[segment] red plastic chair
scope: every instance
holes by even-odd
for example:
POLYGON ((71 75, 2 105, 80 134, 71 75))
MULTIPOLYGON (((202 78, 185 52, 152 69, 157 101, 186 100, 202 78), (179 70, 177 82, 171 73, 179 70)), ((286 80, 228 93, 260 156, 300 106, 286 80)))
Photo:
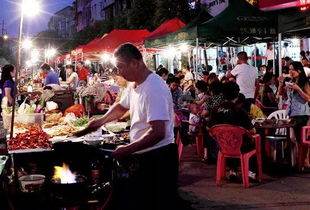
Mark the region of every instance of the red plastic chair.
MULTIPOLYGON (((301 138, 302 144, 299 144, 298 147, 298 158, 297 156, 298 162, 298 167, 303 167, 305 159, 306 159, 307 152, 309 147, 310 147, 310 126, 303 126, 301 132, 301 138)), ((309 158, 309 163, 310 161, 310 156, 309 158)))
POLYGON ((308 145, 310 146, 310 126, 303 126, 302 129, 302 135, 301 133, 302 142, 303 144, 308 145))
POLYGON ((196 151, 199 158, 202 159, 204 156, 204 135, 200 133, 198 134, 197 135, 195 139, 196 143, 196 151))
POLYGON ((175 142, 177 145, 178 149, 178 153, 179 163, 180 161, 183 149, 183 145, 181 139, 180 131, 179 131, 181 123, 182 123, 182 118, 181 113, 175 112, 174 117, 174 125, 176 129, 177 127, 177 132, 175 134, 175 142))
POLYGON ((182 142, 181 140, 181 136, 179 131, 177 131, 175 139, 175 143, 177 144, 178 150, 178 154, 179 162, 180 162, 183 150, 183 146, 184 147, 182 142))
POLYGON ((252 156, 257 155, 258 174, 257 178, 260 183, 262 179, 262 168, 261 145, 261 139, 259 135, 252 135, 245 129, 241 127, 232 125, 225 124, 221 124, 212 127, 209 131, 211 136, 218 142, 220 149, 218 155, 217 166, 216 183, 219 187, 221 185, 221 181, 225 175, 226 164, 225 158, 239 158, 241 163, 242 177, 243 184, 245 188, 250 187, 248 173, 249 175, 249 160, 252 156), (255 143, 256 147, 253 150, 246 153, 241 153, 241 147, 244 136, 248 136, 255 139, 255 143))

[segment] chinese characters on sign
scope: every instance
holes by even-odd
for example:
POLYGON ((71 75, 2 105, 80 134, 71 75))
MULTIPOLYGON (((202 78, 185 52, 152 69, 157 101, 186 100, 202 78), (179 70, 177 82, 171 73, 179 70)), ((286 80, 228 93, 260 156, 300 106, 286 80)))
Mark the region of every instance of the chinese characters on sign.
POLYGON ((207 6, 209 14, 213 16, 213 17, 218 15, 219 14, 227 8, 229 4, 229 0, 204 0, 204 1, 207 6))

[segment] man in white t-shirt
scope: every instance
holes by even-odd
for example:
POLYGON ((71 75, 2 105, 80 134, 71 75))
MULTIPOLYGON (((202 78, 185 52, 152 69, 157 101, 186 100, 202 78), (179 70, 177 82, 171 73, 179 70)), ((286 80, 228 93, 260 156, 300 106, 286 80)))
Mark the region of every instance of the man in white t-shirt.
POLYGON ((139 169, 131 180, 124 186, 118 185, 115 190, 116 202, 114 203, 116 209, 173 209, 176 195, 178 167, 177 149, 174 143, 173 122, 173 103, 171 93, 164 80, 147 68, 139 51, 133 44, 122 44, 116 51, 114 55, 116 59, 116 66, 120 75, 129 82, 127 93, 121 99, 119 103, 114 104, 106 114, 101 118, 90 122, 84 133, 93 130, 97 129, 106 123, 119 119, 129 110, 131 118, 130 139, 130 144, 118 147, 112 154, 119 161, 126 160, 133 156, 138 161, 139 169))
POLYGON ((238 58, 238 65, 229 73, 236 78, 236 83, 239 85, 240 91, 245 97, 247 99, 252 102, 254 102, 255 88, 255 83, 258 76, 258 74, 257 69, 252 66, 248 64, 248 57, 246 52, 239 52, 237 56, 238 58))

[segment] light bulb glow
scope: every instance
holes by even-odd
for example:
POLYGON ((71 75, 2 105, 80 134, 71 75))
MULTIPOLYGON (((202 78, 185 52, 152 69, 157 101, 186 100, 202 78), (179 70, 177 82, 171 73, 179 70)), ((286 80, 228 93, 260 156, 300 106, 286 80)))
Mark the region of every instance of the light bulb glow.
POLYGON ((45 55, 47 58, 51 58, 55 56, 57 52, 56 49, 52 48, 48 49, 46 49, 45 54, 45 55))
POLYGON ((37 63, 39 60, 40 54, 38 50, 37 49, 33 49, 31 52, 31 59, 32 63, 37 63))
POLYGON ((163 51, 165 52, 163 52, 165 57, 170 58, 172 58, 176 55, 177 51, 175 47, 169 46, 168 48, 163 51))
POLYGON ((91 65, 91 61, 89 60, 85 60, 85 65, 91 65))
POLYGON ((40 3, 36 0, 23 0, 21 7, 23 14, 25 14, 27 16, 32 17, 37 15, 40 11, 40 3))
POLYGON ((22 48, 26 50, 28 50, 32 48, 33 44, 31 40, 29 39, 25 39, 22 43, 22 48))
POLYGON ((105 63, 109 62, 112 56, 110 54, 106 53, 105 53, 103 54, 102 54, 101 58, 104 63, 105 63))
POLYGON ((186 43, 182 43, 179 47, 180 51, 183 52, 187 52, 189 48, 189 47, 186 43))

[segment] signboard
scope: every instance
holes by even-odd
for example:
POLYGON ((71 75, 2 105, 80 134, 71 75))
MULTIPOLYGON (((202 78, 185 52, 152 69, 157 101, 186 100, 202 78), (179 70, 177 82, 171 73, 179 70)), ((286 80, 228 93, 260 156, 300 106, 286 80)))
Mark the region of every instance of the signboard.
POLYGON ((227 8, 229 4, 229 0, 204 0, 204 2, 206 5, 208 9, 208 13, 212 16, 214 17, 221 13, 223 11, 227 8))

